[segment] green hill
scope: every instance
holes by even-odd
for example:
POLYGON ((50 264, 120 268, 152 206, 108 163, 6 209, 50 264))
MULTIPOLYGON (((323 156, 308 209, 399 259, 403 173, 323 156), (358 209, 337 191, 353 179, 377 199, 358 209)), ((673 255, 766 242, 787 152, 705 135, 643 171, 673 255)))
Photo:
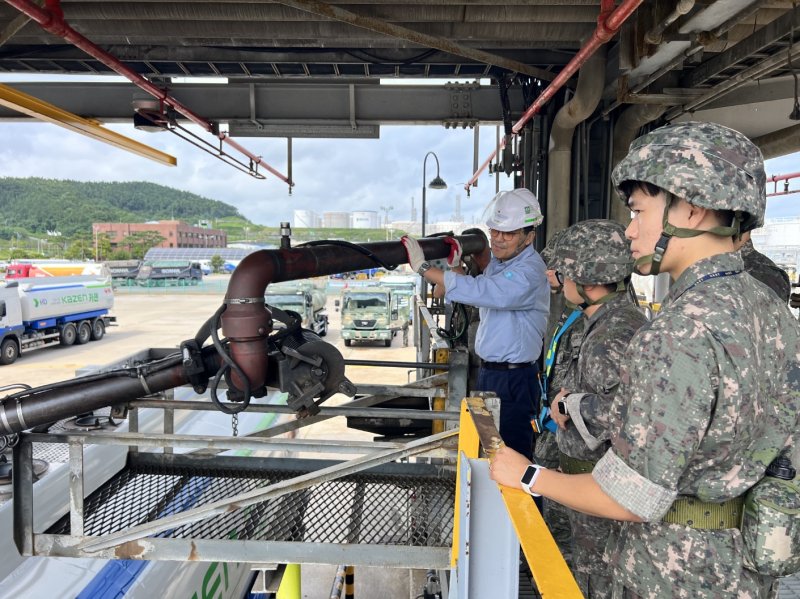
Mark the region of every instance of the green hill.
POLYGON ((247 222, 237 209, 223 202, 209 199, 189 192, 147 182, 83 182, 34 178, 0 178, 0 228, 21 229, 37 234, 44 234, 48 231, 59 231, 65 236, 71 237, 76 234, 90 232, 92 222, 142 222, 150 220, 180 220, 193 224, 199 221, 224 218, 247 222))

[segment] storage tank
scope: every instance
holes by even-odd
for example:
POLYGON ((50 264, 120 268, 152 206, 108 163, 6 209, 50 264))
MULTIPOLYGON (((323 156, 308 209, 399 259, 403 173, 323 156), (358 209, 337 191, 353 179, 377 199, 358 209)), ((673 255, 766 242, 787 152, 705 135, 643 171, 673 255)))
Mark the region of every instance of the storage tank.
POLYGON ((378 222, 378 213, 375 211, 354 211, 352 214, 352 228, 357 229, 375 229, 379 227, 378 222))
POLYGON ((315 228, 319 227, 319 217, 317 213, 311 210, 301 209, 295 209, 293 212, 293 228, 315 228))
POLYGON ((17 283, 23 321, 34 321, 58 317, 70 314, 112 309, 114 301, 112 286, 110 278, 78 277, 58 277, 45 280, 41 279, 20 279, 17 283))
POLYGON ((350 228, 350 212, 325 212, 323 215, 323 228, 350 228))

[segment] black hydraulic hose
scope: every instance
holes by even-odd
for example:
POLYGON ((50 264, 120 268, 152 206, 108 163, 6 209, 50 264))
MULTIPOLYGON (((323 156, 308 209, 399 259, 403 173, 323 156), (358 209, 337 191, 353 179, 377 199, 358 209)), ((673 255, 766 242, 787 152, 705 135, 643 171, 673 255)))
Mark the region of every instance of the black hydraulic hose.
POLYGON ((378 266, 390 271, 396 269, 397 265, 390 265, 386 263, 366 247, 361 245, 341 240, 320 240, 316 241, 311 241, 300 244, 294 247, 310 247, 327 245, 331 245, 343 247, 354 250, 368 257, 375 262, 378 266))
POLYGON ((229 415, 233 415, 243 411, 250 405, 251 391, 250 381, 240 367, 229 356, 218 335, 220 317, 227 307, 224 303, 210 319, 212 323, 210 329, 213 345, 223 363, 215 374, 209 387, 211 402, 222 412, 229 415), (217 391, 223 376, 230 370, 235 371, 244 383, 243 398, 242 402, 230 402, 225 404, 219 399, 217 391))

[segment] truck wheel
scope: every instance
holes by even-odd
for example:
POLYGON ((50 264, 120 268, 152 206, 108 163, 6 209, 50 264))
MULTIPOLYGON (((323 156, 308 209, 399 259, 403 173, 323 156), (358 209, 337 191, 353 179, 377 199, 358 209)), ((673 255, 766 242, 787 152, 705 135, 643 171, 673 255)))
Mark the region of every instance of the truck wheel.
POLYGON ((75 343, 77 336, 77 331, 76 327, 74 323, 66 323, 61 330, 60 337, 60 341, 61 345, 66 346, 71 346, 75 343))
POLYGON ((390 347, 392 342, 391 339, 386 339, 388 340, 384 340, 384 346, 386 347, 390 347))
POLYGON ((352 340, 348 339, 345 339, 344 342, 345 346, 350 347, 352 344, 352 340))
POLYGON ((77 325, 77 333, 75 343, 78 345, 82 345, 88 343, 91 339, 92 335, 92 331, 91 326, 88 321, 83 321, 77 325))
POLYGON ((98 340, 102 339, 105 333, 105 325, 102 319, 97 318, 92 323, 92 331, 91 329, 92 336, 92 340, 98 340))
POLYGON ((0 364, 7 365, 14 363, 19 355, 19 349, 15 339, 5 339, 0 347, 0 364))
POLYGON ((197 286, 199 282, 197 278, 196 277, 192 277, 191 280, 191 285, 193 286, 197 286))
POLYGON ((324 337, 327 335, 328 329, 328 324, 327 319, 323 324, 323 326, 319 334, 320 337, 324 337))

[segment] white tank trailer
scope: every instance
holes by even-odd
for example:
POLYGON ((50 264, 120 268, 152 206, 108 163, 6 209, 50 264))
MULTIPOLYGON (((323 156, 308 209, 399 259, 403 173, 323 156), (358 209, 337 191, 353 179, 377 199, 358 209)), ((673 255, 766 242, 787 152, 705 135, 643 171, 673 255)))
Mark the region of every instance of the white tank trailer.
POLYGON ((19 279, 5 283, 5 287, 0 287, 0 364, 12 364, 22 353, 54 345, 70 346, 100 339, 104 336, 106 328, 114 324, 116 319, 108 314, 113 307, 114 297, 110 277, 75 276, 71 277, 55 277, 44 279, 19 279))

